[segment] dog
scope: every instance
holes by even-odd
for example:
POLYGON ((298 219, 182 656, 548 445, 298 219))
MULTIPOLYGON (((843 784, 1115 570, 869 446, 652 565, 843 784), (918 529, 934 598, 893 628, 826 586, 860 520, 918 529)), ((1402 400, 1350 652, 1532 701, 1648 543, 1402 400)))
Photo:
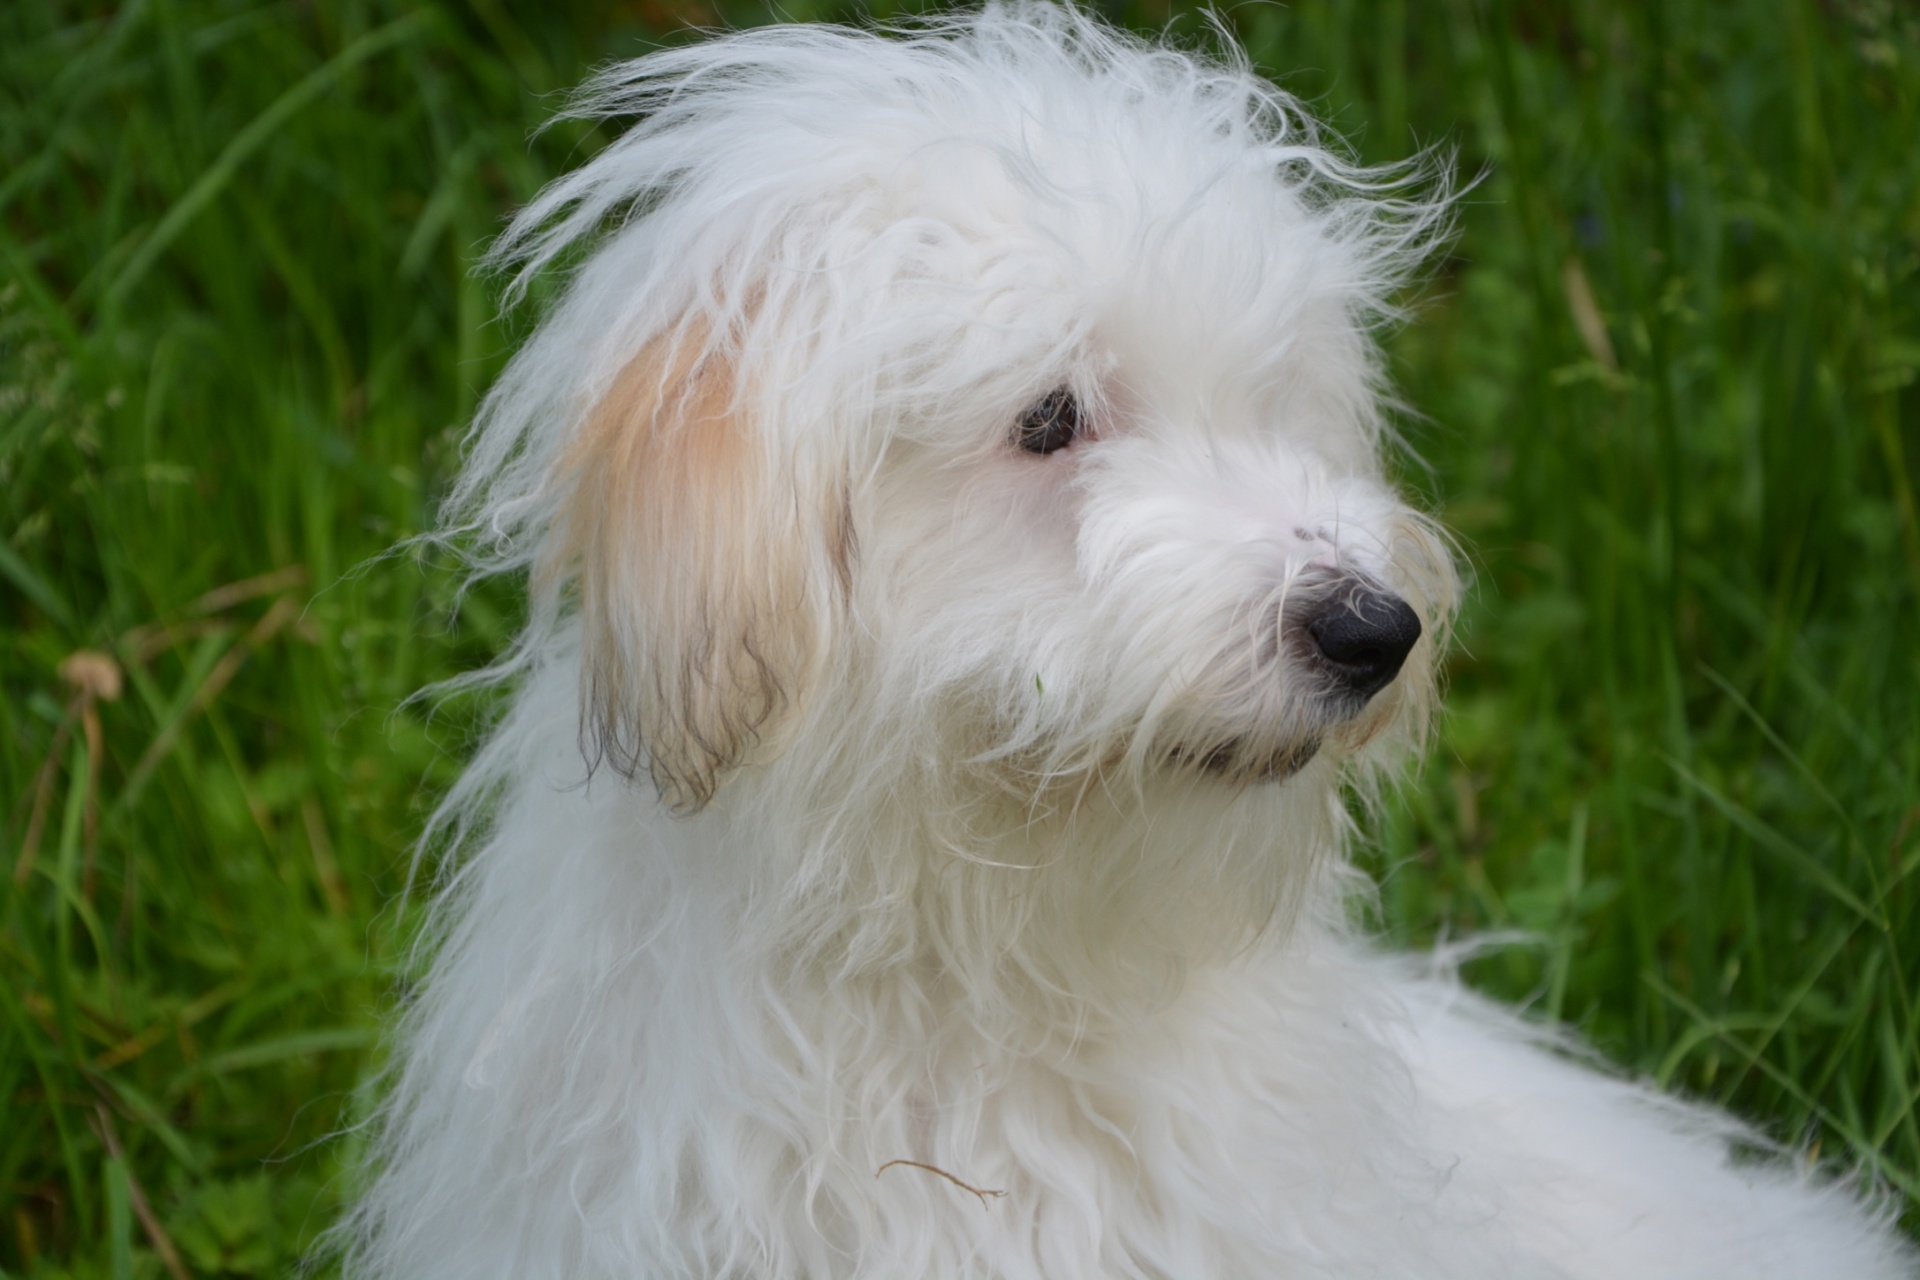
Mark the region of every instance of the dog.
POLYGON ((1920 1274, 1886 1211, 1715 1113, 1596 1070, 1565 1040, 1369 946, 1350 922, 1349 801, 1383 787, 1421 745, 1459 581, 1447 539, 1383 475, 1385 384, 1373 339, 1397 286, 1448 230, 1432 174, 1359 168, 1246 64, 1135 40, 1069 7, 1013 2, 884 33, 798 26, 745 31, 613 66, 586 86, 575 113, 639 121, 524 209, 492 251, 519 289, 564 267, 565 288, 482 406, 444 527, 483 572, 526 574, 530 622, 489 678, 511 686, 506 709, 440 814, 459 855, 437 898, 429 971, 405 1013, 347 1270, 389 1280, 724 1278, 1889 1277, 1920 1274))

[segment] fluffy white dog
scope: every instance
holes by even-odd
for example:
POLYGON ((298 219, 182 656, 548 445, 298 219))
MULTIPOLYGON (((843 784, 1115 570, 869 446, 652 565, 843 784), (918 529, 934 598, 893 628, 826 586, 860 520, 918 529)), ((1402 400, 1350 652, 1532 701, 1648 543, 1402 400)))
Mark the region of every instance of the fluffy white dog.
POLYGON ((445 811, 468 851, 442 893, 431 973, 408 1017, 349 1269, 389 1280, 947 1277, 1876 1277, 1914 1274, 1888 1222, 1800 1165, 1738 1160, 1739 1125, 1573 1063, 1548 1035, 1368 950, 1347 927, 1344 796, 1417 746, 1457 580, 1444 541, 1382 478, 1379 364, 1369 335, 1392 285, 1439 232, 1443 209, 1330 153, 1294 103, 1248 71, 1125 38, 1067 9, 1017 4, 887 37, 812 26, 754 31, 612 67, 585 90, 581 114, 644 118, 522 213, 495 252, 527 274, 564 260, 571 283, 485 404, 452 510, 455 533, 483 535, 487 569, 529 571, 533 621, 506 664, 514 701, 445 811))

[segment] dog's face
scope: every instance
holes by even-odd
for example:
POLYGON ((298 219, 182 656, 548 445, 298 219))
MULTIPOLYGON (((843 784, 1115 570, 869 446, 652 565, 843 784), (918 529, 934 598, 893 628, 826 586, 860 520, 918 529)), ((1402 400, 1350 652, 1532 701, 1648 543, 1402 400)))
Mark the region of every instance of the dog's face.
MULTIPOLYGON (((1018 761, 1036 777, 1070 776, 1124 761, 1137 768, 1194 771, 1237 782, 1283 781, 1326 748, 1342 757, 1417 711, 1429 682, 1431 642, 1451 604, 1452 576, 1444 550, 1380 477, 1370 346, 1333 282, 1350 267, 1268 169, 1221 155, 1184 156, 1170 140, 1164 151, 1114 158, 1158 177, 1125 202, 1105 199, 1123 175, 1071 174, 1039 192, 984 163, 963 188, 991 192, 998 217, 970 228, 970 261, 946 289, 1000 313, 996 320, 956 313, 943 348, 957 354, 935 380, 948 386, 981 369, 971 393, 926 404, 908 430, 893 429, 861 527, 866 566, 882 577, 888 642, 911 654, 918 687, 948 691, 947 708, 989 708, 973 750, 1018 761)), ((1035 168, 1055 169, 1038 142, 1035 168)))
POLYGON ((891 716, 939 727, 934 753, 1041 785, 1119 768, 1252 785, 1280 784, 1315 760, 1337 762, 1419 720, 1455 587, 1449 555, 1381 475, 1375 354, 1366 331, 1384 276, 1379 205, 1326 186, 1327 154, 1276 124, 1273 95, 1235 103, 1187 85, 1181 112, 1080 62, 992 100, 877 80, 852 104, 840 84, 789 85, 791 113, 812 127, 786 133, 732 206, 718 198, 742 173, 687 174, 583 273, 584 312, 620 295, 593 275, 629 267, 655 292, 655 313, 596 335, 598 384, 548 474, 555 510, 546 581, 577 580, 590 722, 598 749, 685 809, 702 807, 731 772, 805 749, 808 723, 891 716))

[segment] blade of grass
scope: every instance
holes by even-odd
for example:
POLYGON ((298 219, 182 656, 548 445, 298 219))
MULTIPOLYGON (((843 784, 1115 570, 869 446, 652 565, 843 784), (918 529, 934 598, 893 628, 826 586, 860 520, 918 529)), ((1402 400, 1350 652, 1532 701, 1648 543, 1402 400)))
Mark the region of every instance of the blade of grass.
POLYGON ((118 313, 130 293, 177 237, 223 189, 243 163, 270 140, 291 117, 306 107, 348 72, 372 58, 417 35, 426 26, 431 9, 419 9, 364 34, 290 88, 233 137, 204 173, 155 225, 107 287, 100 309, 110 315, 118 313))

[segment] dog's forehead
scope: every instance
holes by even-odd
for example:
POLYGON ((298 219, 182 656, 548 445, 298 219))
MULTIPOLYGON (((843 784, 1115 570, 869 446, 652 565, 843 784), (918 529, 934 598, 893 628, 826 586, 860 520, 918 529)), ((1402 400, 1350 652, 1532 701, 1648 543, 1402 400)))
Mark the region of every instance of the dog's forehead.
MULTIPOLYGON (((951 207, 978 230, 976 269, 988 277, 998 264, 1019 261, 1014 297, 1000 299, 1000 309, 1078 329, 1082 346, 1076 374, 1104 383, 1109 393, 1147 419, 1227 431, 1311 420, 1315 435, 1328 436, 1371 415, 1369 341, 1350 308, 1352 267, 1302 212, 1296 197, 1245 156, 1226 155, 1209 167, 1178 158, 1145 175, 1083 168, 1089 180, 1076 189, 1034 190, 1019 172, 982 167, 969 188, 992 191, 998 211, 989 224, 960 192, 951 207)), ((1058 358, 1044 332, 1029 348, 1043 364, 1058 358)), ((1018 360, 1022 334, 1003 330, 1018 360)))
POLYGON ((1048 257, 1059 264, 1059 280, 1126 293, 1190 282, 1190 292, 1220 301, 1224 286, 1283 267, 1290 253, 1306 258, 1323 247, 1315 219, 1269 149, 1256 138, 1227 136, 1204 120, 1183 120, 1176 109, 1157 114, 1138 102, 1095 119, 1070 94, 1037 95, 1016 119, 998 110, 956 120, 925 116, 903 134, 897 159, 876 164, 869 180, 892 191, 887 206, 900 216, 936 222, 989 249, 1048 257))
POLYGON ((1256 138, 1223 135, 1217 128, 1139 104, 1097 117, 1071 95, 1034 95, 1021 113, 982 109, 972 118, 925 117, 901 123, 895 151, 847 186, 868 204, 876 239, 912 245, 910 273, 958 291, 920 295, 946 307, 952 298, 990 295, 976 318, 953 306, 955 323, 993 327, 1011 346, 1048 346, 1046 326, 1079 325, 1145 395, 1164 382, 1169 393, 1197 384, 1271 383, 1280 367, 1297 363, 1304 345, 1360 342, 1348 304, 1355 267, 1342 246, 1327 236, 1295 181, 1256 138), (932 256, 919 249, 933 239, 949 250, 932 256))

